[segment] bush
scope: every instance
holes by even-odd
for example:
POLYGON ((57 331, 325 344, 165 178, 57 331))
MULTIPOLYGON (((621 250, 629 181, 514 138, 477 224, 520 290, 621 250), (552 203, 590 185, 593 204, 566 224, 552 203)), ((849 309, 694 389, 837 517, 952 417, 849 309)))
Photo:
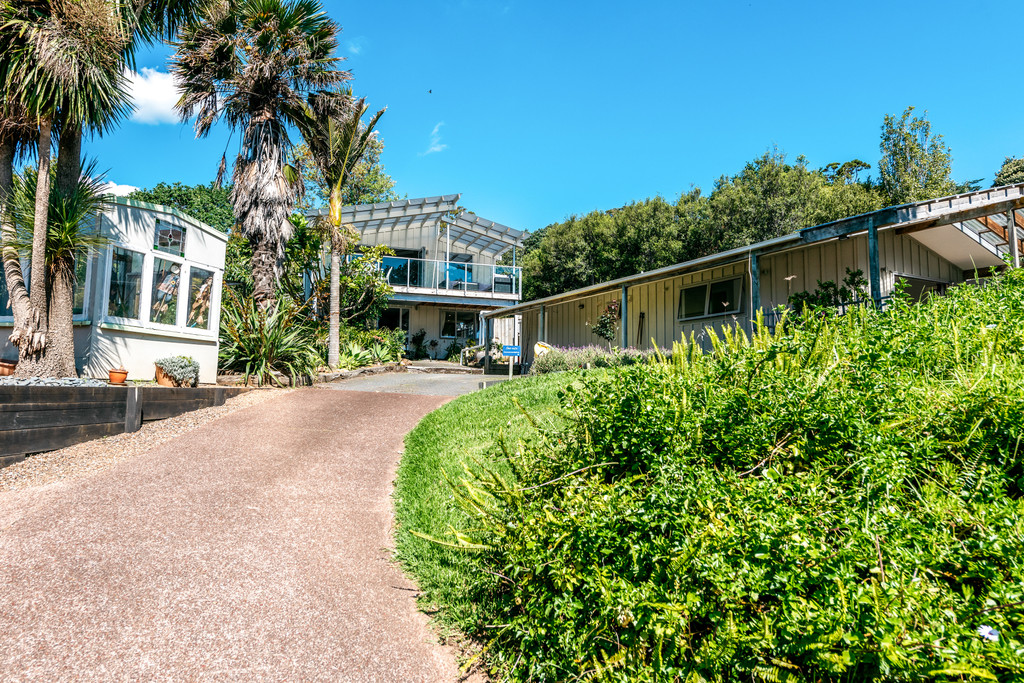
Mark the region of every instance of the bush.
POLYGON ((318 351, 318 329, 302 313, 302 308, 284 297, 266 311, 259 309, 252 298, 241 299, 226 288, 221 318, 219 364, 221 369, 243 373, 247 384, 250 377, 254 377, 258 384, 282 384, 273 374, 277 372, 289 376, 293 382, 312 381, 322 363, 318 351))
POLYGON ((199 363, 192 358, 185 356, 172 356, 156 360, 155 363, 178 387, 194 387, 198 385, 199 375, 199 363))
POLYGON ((544 374, 552 372, 575 370, 584 368, 588 365, 599 368, 607 368, 625 366, 647 362, 658 355, 652 351, 641 351, 632 348, 622 349, 615 348, 610 350, 599 346, 588 346, 586 347, 555 347, 544 355, 536 356, 530 368, 530 374, 544 374))
POLYGON ((503 449, 514 482, 482 464, 452 487, 470 522, 450 543, 476 552, 475 573, 466 590, 480 610, 477 624, 463 624, 487 640, 495 668, 510 680, 713 681, 1015 681, 1024 678, 1024 340, 1024 271, 1011 271, 981 287, 964 285, 918 306, 898 299, 886 313, 859 307, 835 317, 807 316, 800 324, 715 338, 708 354, 692 344, 676 346, 671 360, 582 375, 563 395, 567 424, 503 449))

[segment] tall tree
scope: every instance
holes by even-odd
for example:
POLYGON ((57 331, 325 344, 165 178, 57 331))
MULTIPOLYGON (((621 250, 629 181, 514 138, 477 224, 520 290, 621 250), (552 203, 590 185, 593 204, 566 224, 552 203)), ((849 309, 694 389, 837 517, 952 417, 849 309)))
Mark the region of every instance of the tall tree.
POLYGON ((235 220, 230 200, 230 188, 218 187, 213 183, 190 186, 177 182, 170 184, 162 182, 151 188, 145 188, 133 191, 128 195, 129 199, 169 206, 180 210, 192 217, 226 233, 230 232, 235 224, 235 220))
POLYGON ((925 200, 951 194, 957 190, 957 184, 952 180, 951 153, 942 136, 931 132, 931 124, 927 119, 927 112, 919 117, 913 115, 915 108, 910 105, 898 118, 888 114, 884 117, 880 142, 881 159, 879 163, 880 189, 886 205, 898 205, 925 200))
POLYGON ((1006 157, 1003 163, 994 178, 993 187, 1020 183, 1024 182, 1024 158, 1020 158, 1006 157))
POLYGON ((299 127, 310 153, 310 157, 322 184, 321 188, 328 201, 328 243, 330 247, 330 292, 328 346, 328 363, 332 369, 337 367, 339 359, 340 313, 340 263, 342 251, 352 242, 342 230, 341 215, 346 190, 374 135, 374 128, 386 109, 381 109, 364 124, 362 119, 368 109, 365 98, 360 98, 344 117, 319 117, 310 110, 299 122, 299 127))
POLYGON ((339 115, 349 103, 337 87, 352 77, 337 67, 342 59, 336 56, 338 26, 329 19, 315 0, 220 0, 206 4, 199 19, 184 26, 175 42, 171 70, 183 95, 177 106, 184 120, 196 115, 196 135, 204 137, 219 120, 242 132, 242 148, 234 163, 232 205, 241 230, 253 246, 254 298, 263 309, 272 305, 292 227, 289 217, 302 193, 301 179, 287 161, 291 145, 287 126, 297 124, 311 111, 317 117, 339 115))
MULTIPOLYGON (((131 33, 123 22, 122 5, 114 0, 11 0, 0 4, 0 79, 5 87, 0 116, 9 121, 21 115, 37 130, 36 149, 38 168, 28 299, 12 296, 16 323, 10 339, 19 349, 18 375, 74 375, 73 329, 70 316, 73 281, 60 269, 49 269, 46 262, 53 131, 58 133, 58 154, 55 177, 58 191, 67 197, 73 193, 81 175, 80 138, 85 125, 101 132, 129 111, 124 58, 131 33)), ((5 272, 9 289, 20 289, 25 282, 12 256, 17 249, 6 249, 5 272)), ((0 234, 7 241, 13 232, 6 228, 0 234)), ((0 181, 8 183, 8 170, 4 168, 0 181)), ((4 149, 2 165, 12 161, 4 149)), ((0 190, 6 196, 10 187, 0 190)))

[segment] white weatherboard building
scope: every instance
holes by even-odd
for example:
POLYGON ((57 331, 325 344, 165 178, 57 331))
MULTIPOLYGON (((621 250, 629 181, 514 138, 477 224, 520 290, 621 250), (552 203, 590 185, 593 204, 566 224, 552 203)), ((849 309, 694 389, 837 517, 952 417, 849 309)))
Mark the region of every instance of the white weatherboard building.
MULTIPOLYGON (((172 208, 111 196, 107 210, 97 217, 98 228, 110 242, 78 265, 74 310, 76 366, 80 375, 106 379, 109 370, 122 365, 129 371, 129 379, 148 380, 155 376, 154 360, 171 355, 191 356, 199 363, 201 383, 216 383, 220 305, 227 235, 172 208)), ((13 322, 5 281, 0 276, 0 359, 17 360, 17 350, 8 341, 13 322)))

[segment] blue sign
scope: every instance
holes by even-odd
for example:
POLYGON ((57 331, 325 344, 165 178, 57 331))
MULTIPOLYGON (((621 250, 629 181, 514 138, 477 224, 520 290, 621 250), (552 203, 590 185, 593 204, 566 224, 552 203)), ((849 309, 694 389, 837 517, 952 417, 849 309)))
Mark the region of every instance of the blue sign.
POLYGON ((521 357, 521 347, 517 345, 503 345, 502 350, 502 355, 506 357, 521 357))

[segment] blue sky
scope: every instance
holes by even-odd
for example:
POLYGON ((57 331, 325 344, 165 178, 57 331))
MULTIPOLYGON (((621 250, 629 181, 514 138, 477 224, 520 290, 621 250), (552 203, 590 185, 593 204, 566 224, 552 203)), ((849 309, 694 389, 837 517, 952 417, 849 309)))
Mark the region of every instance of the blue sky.
MULTIPOLYGON (((357 94, 366 96, 372 108, 389 107, 378 127, 386 146, 382 159, 400 194, 412 197, 462 192, 462 205, 492 220, 531 231, 575 214, 610 208, 657 194, 673 199, 694 184, 709 190, 717 176, 739 172, 744 163, 775 145, 793 157, 803 153, 814 167, 858 157, 876 166, 881 119, 910 105, 924 111, 952 149, 954 177, 990 180, 1006 156, 1024 156, 1023 91, 1015 85, 1024 3, 983 0, 972 2, 635 2, 415 1, 378 0, 363 3, 328 1, 325 9, 344 28, 339 41, 357 94)), ((160 45, 142 56, 137 94, 140 107, 136 119, 86 146, 114 183, 147 187, 160 181, 210 182, 226 145, 231 159, 239 141, 224 129, 197 141, 189 124, 165 122, 175 95, 165 72, 169 49, 160 45)))

